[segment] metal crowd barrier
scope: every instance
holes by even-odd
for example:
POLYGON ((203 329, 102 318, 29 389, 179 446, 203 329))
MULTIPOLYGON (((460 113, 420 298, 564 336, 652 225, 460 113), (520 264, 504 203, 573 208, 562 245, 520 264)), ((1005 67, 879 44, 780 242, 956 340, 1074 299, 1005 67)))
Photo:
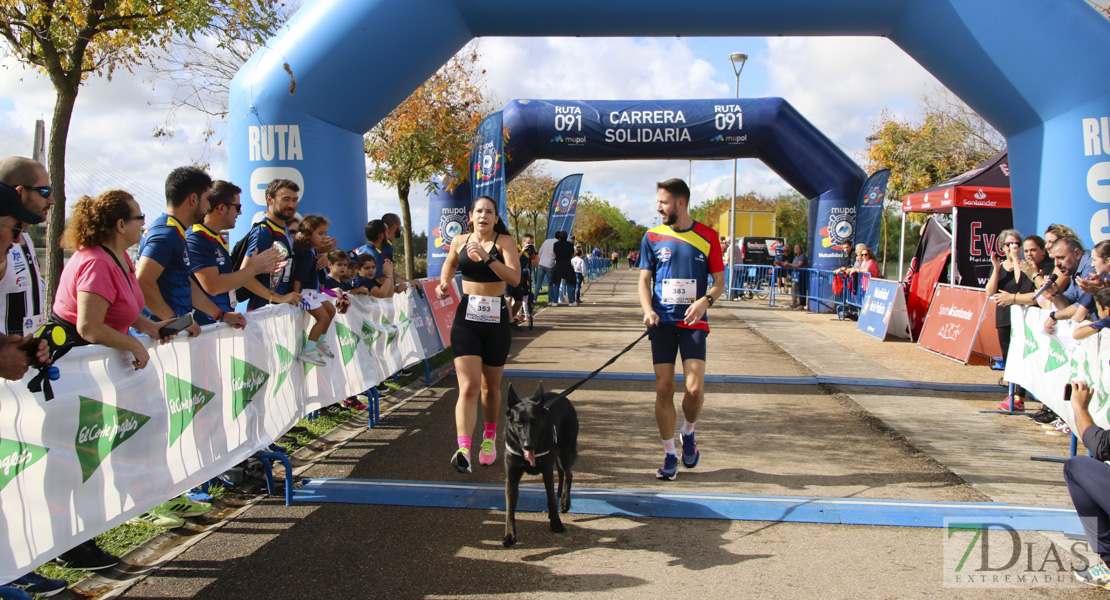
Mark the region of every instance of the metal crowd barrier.
POLYGON ((870 274, 843 275, 843 289, 839 292, 833 292, 833 284, 837 276, 835 271, 765 265, 742 265, 734 265, 734 270, 728 278, 728 298, 735 300, 747 300, 766 301, 768 306, 774 306, 788 298, 792 305, 803 305, 806 310, 814 312, 836 312, 839 319, 844 319, 852 309, 861 309, 870 274))

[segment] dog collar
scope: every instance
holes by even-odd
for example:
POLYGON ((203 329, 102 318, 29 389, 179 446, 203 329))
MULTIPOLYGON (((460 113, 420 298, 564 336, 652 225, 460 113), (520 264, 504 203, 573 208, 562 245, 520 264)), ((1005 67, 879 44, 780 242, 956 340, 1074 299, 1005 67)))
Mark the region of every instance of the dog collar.
MULTIPOLYGON (((513 449, 506 445, 505 449, 507 453, 517 456, 523 457, 523 454, 513 449)), ((551 448, 541 453, 537 453, 533 456, 540 457, 548 454, 551 452, 551 448)))

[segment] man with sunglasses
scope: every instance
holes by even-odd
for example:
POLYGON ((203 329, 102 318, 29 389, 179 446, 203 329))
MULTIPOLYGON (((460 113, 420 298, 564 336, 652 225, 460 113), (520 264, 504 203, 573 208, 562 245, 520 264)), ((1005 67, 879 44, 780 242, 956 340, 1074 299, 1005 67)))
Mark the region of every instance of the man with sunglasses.
MULTIPOLYGON (((0 252, 7 253, 13 246, 13 241, 21 237, 24 223, 38 223, 42 220, 41 216, 32 212, 24 206, 17 190, 0 182, 0 252)), ((0 378, 15 380, 21 379, 29 367, 27 348, 35 342, 33 337, 24 335, 20 332, 9 335, 0 333, 0 378)), ((45 341, 40 341, 37 356, 39 361, 46 362, 48 358, 45 341)), ((6 263, 0 263, 0 280, 7 280, 9 270, 6 263)))
MULTIPOLYGON (((232 229, 242 211, 240 198, 241 188, 227 181, 214 181, 208 196, 209 208, 201 223, 195 223, 186 235, 190 270, 202 290, 223 313, 231 313, 235 305, 234 290, 244 286, 259 296, 268 296, 270 290, 257 280, 257 276, 274 272, 284 267, 278 251, 271 247, 245 261, 240 270, 234 271, 228 245, 221 232, 232 229)), ((197 311, 195 317, 200 326, 216 322, 208 315, 197 311)), ((274 297, 277 302, 292 302, 294 294, 285 294, 274 297)), ((298 294, 295 302, 301 301, 298 294)))
MULTIPOLYGON (((0 332, 9 335, 31 335, 45 320, 45 288, 34 247, 29 235, 21 230, 19 235, 13 235, 14 242, 6 252, 6 269, 0 281, 0 332)), ((0 160, 0 181, 12 186, 19 195, 27 215, 34 215, 38 219, 18 218, 19 223, 38 223, 43 221, 54 204, 49 175, 43 164, 29 158, 13 156, 0 160)))

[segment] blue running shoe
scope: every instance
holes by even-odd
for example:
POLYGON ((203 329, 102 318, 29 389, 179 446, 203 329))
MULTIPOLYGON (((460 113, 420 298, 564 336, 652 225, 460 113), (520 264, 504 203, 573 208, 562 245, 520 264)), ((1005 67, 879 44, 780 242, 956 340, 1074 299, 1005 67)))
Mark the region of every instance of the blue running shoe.
POLYGON ((675 480, 677 474, 677 467, 678 459, 676 455, 672 454, 665 454, 665 459, 664 466, 656 472, 657 479, 675 480))
POLYGON ((1110 571, 1104 563, 1099 564, 1080 571, 1075 571, 1074 574, 1077 580, 1088 585, 1105 589, 1110 589, 1110 571))
POLYGON ((51 597, 66 589, 68 585, 66 580, 48 578, 40 575, 34 572, 30 572, 7 585, 37 597, 51 597))
POLYGON ((695 439, 695 432, 688 435, 680 434, 682 445, 682 463, 685 468, 695 468, 700 460, 700 456, 695 439))

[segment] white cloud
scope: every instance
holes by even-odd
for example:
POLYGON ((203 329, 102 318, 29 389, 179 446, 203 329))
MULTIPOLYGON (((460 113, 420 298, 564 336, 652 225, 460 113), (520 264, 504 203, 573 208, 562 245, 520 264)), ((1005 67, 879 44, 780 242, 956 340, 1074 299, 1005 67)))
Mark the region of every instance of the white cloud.
POLYGON ((940 83, 902 50, 888 40, 881 38, 836 38, 814 37, 768 39, 767 71, 769 75, 767 95, 783 97, 818 128, 850 154, 866 147, 865 137, 869 134, 872 121, 879 117, 884 108, 889 108, 897 116, 914 116, 916 101, 922 94, 940 83))

